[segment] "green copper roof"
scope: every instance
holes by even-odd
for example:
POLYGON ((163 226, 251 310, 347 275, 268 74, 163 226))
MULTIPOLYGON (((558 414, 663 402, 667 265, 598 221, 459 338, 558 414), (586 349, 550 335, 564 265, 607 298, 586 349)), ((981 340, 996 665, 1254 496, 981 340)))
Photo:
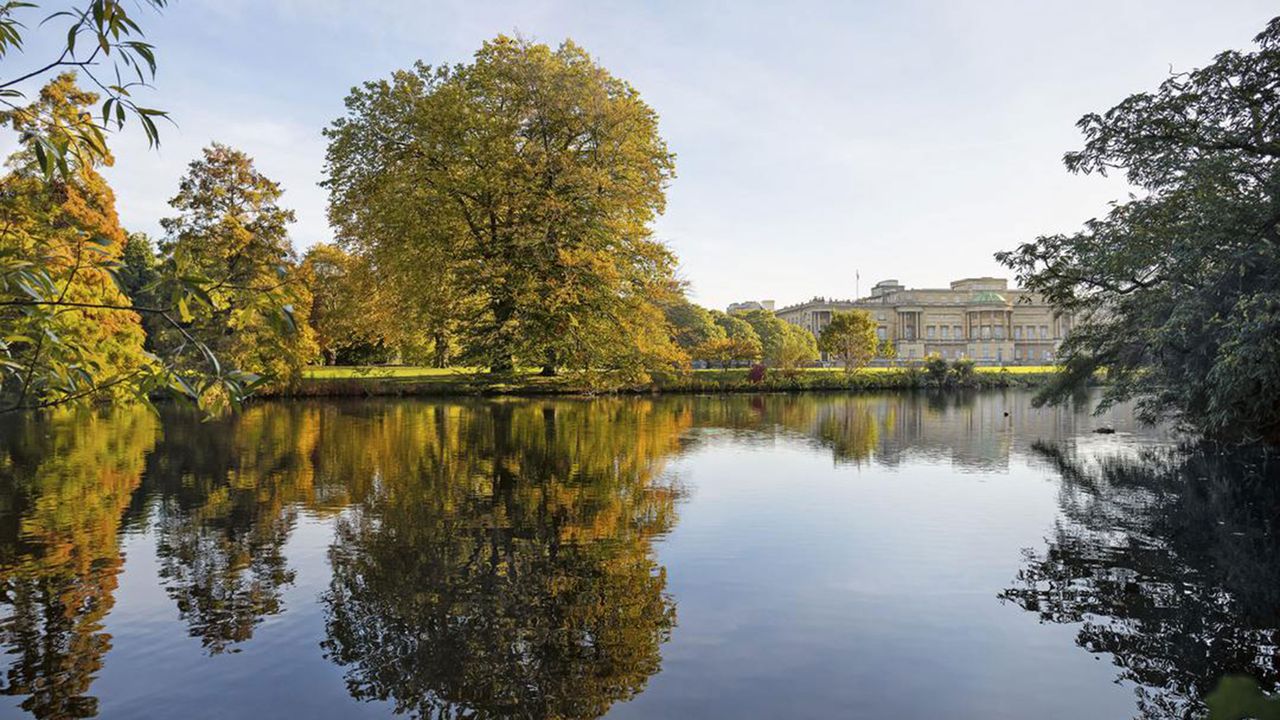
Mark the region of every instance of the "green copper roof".
POLYGON ((973 298, 969 301, 972 304, 1007 304, 1005 297, 993 291, 982 291, 975 294, 973 298))

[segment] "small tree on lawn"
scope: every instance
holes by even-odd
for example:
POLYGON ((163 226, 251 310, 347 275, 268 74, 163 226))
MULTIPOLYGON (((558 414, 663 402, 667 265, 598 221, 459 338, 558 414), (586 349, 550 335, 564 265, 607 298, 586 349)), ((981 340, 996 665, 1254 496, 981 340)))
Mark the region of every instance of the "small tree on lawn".
POLYGON ((855 370, 866 365, 876 356, 879 344, 876 334, 876 323, 868 312, 856 311, 834 313, 830 323, 822 332, 818 342, 819 348, 824 352, 837 358, 843 363, 846 373, 851 373, 855 370))

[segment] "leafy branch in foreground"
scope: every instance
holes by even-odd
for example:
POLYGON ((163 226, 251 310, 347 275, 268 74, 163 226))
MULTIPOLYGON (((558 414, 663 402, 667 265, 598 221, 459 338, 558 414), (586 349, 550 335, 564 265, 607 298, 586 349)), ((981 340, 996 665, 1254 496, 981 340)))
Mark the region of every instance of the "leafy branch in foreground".
POLYGON ((1041 400, 1064 401, 1101 368, 1109 375, 1104 405, 1133 398, 1145 420, 1172 419, 1206 435, 1226 440, 1280 442, 1280 17, 1255 38, 1259 48, 1253 52, 1223 51, 1207 67, 1171 76, 1154 92, 1135 94, 1103 114, 1089 114, 1078 122, 1086 141, 1083 149, 1065 156, 1070 171, 1102 174, 1119 169, 1144 194, 1113 206, 1107 216, 1089 221, 1079 233, 1043 236, 995 257, 1018 274, 1019 281, 1076 320, 1059 354, 1065 369, 1041 400))
MULTIPOLYGON (((152 146, 160 144, 156 118, 168 118, 164 111, 139 105, 133 94, 149 86, 156 73, 155 47, 141 39, 143 32, 122 0, 88 0, 71 9, 48 13, 34 27, 39 28, 66 21, 65 40, 59 55, 13 75, 0 74, 0 103, 25 148, 30 150, 47 179, 71 176, 73 164, 84 165, 100 162, 108 156, 104 132, 122 129, 130 117, 136 118, 152 146), (103 99, 97 117, 87 112, 64 118, 44 113, 42 105, 22 105, 27 96, 22 86, 29 82, 43 82, 47 76, 75 70, 81 78, 98 89, 103 99)), ((29 25, 21 19, 26 15, 37 16, 38 3, 11 0, 0 3, 0 60, 23 51, 29 25)), ((169 0, 137 0, 138 4, 158 10, 167 6, 169 0)))
MULTIPOLYGON (((88 236, 81 231, 74 247, 45 248, 35 260, 22 257, 17 243, 3 243, 0 253, 0 413, 45 408, 75 402, 130 398, 147 402, 152 394, 163 391, 211 410, 224 404, 236 406, 264 381, 260 376, 223 366, 209 346, 189 330, 194 311, 216 311, 201 284, 181 276, 172 260, 164 263, 151 292, 171 302, 155 307, 133 304, 118 285, 120 268, 113 239, 104 235, 88 236), (143 351, 138 317, 141 313, 157 318, 181 340, 161 355, 143 351), (60 249, 72 253, 69 263, 55 252, 60 249)), ((7 228, 4 239, 13 240, 15 233, 7 228)))

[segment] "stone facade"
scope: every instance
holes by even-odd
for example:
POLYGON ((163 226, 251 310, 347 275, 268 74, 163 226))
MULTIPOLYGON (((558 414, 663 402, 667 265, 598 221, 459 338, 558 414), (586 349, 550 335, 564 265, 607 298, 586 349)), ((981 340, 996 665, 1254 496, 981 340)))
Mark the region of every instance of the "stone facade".
POLYGON ((732 303, 727 307, 727 313, 731 314, 748 312, 754 310, 762 310, 775 311, 775 301, 771 300, 762 300, 758 301, 747 301, 732 303))
POLYGON ((893 340, 899 360, 917 360, 936 354, 948 360, 968 358, 980 364, 1023 364, 1038 365, 1052 363, 1058 346, 1070 327, 1070 317, 1058 314, 1037 295, 1020 289, 1010 289, 1006 279, 985 277, 956 280, 946 289, 908 289, 893 279, 877 283, 869 296, 855 300, 832 300, 820 298, 777 310, 779 318, 806 328, 818 336, 836 311, 865 310, 878 322, 877 333, 880 338, 893 340))

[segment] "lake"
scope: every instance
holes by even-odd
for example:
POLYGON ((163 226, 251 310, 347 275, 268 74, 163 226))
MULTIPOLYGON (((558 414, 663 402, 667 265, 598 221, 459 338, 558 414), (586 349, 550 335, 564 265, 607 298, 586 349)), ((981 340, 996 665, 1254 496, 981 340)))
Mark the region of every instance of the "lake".
POLYGON ((121 410, 0 420, 0 717, 477 718, 1190 718, 1223 673, 1248 673, 1272 688, 1280 681, 1279 468, 1263 460, 1176 451, 1170 434, 1138 426, 1123 406, 1092 416, 1093 396, 1065 408, 1036 409, 1025 390, 972 393, 357 401, 254 404, 237 416, 206 422, 176 411, 121 410))

